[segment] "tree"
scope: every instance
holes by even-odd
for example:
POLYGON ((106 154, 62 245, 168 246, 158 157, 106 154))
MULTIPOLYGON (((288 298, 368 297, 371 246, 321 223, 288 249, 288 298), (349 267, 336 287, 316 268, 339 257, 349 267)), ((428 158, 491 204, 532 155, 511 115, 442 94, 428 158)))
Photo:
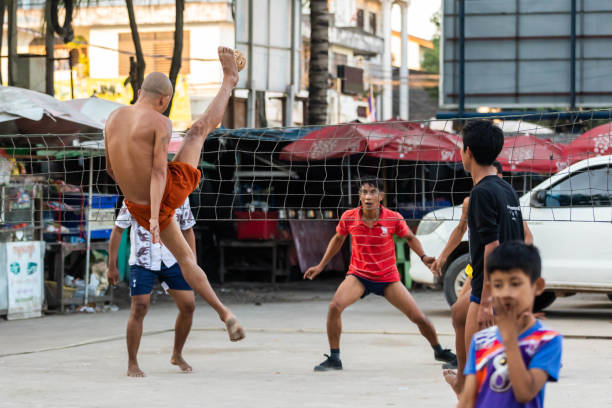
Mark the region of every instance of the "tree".
POLYGON ((126 81, 130 83, 133 91, 133 97, 130 103, 133 104, 137 101, 138 93, 144 80, 144 75, 146 64, 144 58, 143 52, 135 16, 133 0, 126 0, 126 5, 129 19, 129 23, 136 56, 134 61, 134 57, 130 57, 130 70, 128 78, 126 81))
POLYGON ((46 63, 45 87, 46 93, 52 96, 54 95, 54 64, 55 32, 63 38, 64 43, 68 43, 72 41, 74 37, 74 31, 72 25, 73 10, 82 0, 46 0, 45 5, 44 19, 45 31, 45 41, 46 63), (64 3, 65 13, 64 23, 60 26, 58 14, 60 3, 64 3))
POLYGON ((8 33, 7 37, 8 43, 8 86, 15 86, 17 81, 17 9, 17 0, 7 0, 8 22, 8 33))
POLYGON ((439 74, 440 48, 440 12, 438 11, 431 17, 430 21, 436 26, 437 30, 432 39, 432 42, 434 46, 433 49, 427 49, 424 55, 422 66, 423 71, 427 73, 435 74, 439 74))
MULTIPOLYGON (((2 29, 0 29, 0 45, 2 44, 3 36, 4 18, 6 7, 6 5, 5 0, 0 0, 0 27, 2 27, 2 29)), ((0 84, 2 83, 2 79, 1 66, 0 64, 0 84)))
MULTIPOLYGON (((174 44, 169 77, 174 90, 182 62, 183 38, 183 29, 185 0, 175 0, 175 23, 174 44)), ((169 116, 173 102, 173 98, 172 98, 164 115, 169 116)))
MULTIPOLYGON (((423 72, 430 74, 439 74, 440 70, 440 17, 440 10, 431 17, 430 21, 435 25, 437 29, 432 39, 433 47, 432 49, 427 49, 423 57, 423 61, 421 65, 423 72)), ((439 88, 437 86, 425 88, 426 92, 435 100, 437 101, 439 97, 439 88)))
POLYGON ((328 78, 328 60, 329 44, 328 39, 329 17, 327 6, 327 0, 310 0, 310 23, 311 27, 309 72, 308 75, 309 82, 308 111, 308 125, 322 125, 327 123, 327 100, 328 78))

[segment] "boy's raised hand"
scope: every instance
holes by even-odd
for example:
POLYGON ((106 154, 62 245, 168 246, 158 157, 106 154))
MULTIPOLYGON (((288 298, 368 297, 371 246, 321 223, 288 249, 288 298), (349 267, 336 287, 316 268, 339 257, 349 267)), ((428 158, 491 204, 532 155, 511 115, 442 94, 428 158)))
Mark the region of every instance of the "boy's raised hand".
POLYGON ((530 317, 530 310, 522 311, 522 312, 518 310, 518 303, 515 299, 503 300, 499 297, 492 297, 492 302, 495 312, 497 326, 504 341, 512 339, 516 341, 520 333, 521 327, 524 327, 527 323, 530 317))

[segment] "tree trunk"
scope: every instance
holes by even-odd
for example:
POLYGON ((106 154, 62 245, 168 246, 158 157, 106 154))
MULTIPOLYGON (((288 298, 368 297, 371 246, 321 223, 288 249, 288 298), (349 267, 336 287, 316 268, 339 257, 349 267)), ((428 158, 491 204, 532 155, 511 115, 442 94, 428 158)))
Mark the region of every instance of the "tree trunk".
POLYGON ((324 125, 327 121, 327 100, 328 78, 328 56, 329 48, 328 37, 329 17, 327 5, 327 0, 310 0, 310 21, 311 29, 309 74, 308 119, 308 125, 324 125))
POLYGON ((130 103, 133 104, 137 101, 138 93, 144 80, 144 75, 146 63, 145 62, 135 16, 133 0, 126 0, 126 5, 128 13, 130 28, 136 56, 136 60, 134 68, 130 63, 130 74, 128 78, 133 90, 133 97, 130 103))
MULTIPOLYGON (((0 0, 0 28, 1 26, 0 33, 0 45, 2 44, 3 38, 4 17, 6 9, 6 4, 4 0, 0 0)), ((0 66, 0 84, 2 84, 2 80, 1 63, 0 66)))
MULTIPOLYGON (((176 13, 175 18, 175 22, 174 45, 169 77, 174 90, 175 88, 177 79, 181 66, 182 60, 183 38, 183 28, 184 12, 185 0, 175 0, 176 13)), ((173 97, 168 107, 164 115, 169 116, 173 102, 173 97)))
POLYGON ((45 74, 45 93, 51 96, 54 96, 54 47, 55 43, 54 30, 51 23, 51 0, 46 0, 45 7, 45 51, 46 55, 45 74))
POLYGON ((9 0, 8 3, 8 86, 15 86, 17 81, 17 9, 17 0, 9 0))

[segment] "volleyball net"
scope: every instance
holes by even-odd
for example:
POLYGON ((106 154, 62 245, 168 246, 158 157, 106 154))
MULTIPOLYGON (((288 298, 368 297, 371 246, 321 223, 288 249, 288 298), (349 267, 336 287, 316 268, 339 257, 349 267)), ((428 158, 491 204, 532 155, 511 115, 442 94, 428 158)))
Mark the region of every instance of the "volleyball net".
MULTIPOLYGON (((360 180, 377 178, 384 192, 383 204, 414 223, 425 217, 439 220, 460 218, 459 206, 472 189, 472 180, 464 170, 461 161, 462 138, 459 131, 465 120, 395 121, 369 123, 352 123, 330 126, 274 129, 217 129, 208 136, 201 157, 202 182, 189 199, 197 222, 253 220, 337 220, 345 210, 358 206, 360 180)), ((121 192, 106 172, 103 136, 99 134, 72 134, 68 135, 0 135, 0 183, 2 187, 1 234, 8 240, 18 239, 80 237, 88 231, 110 230, 122 200, 121 192)), ((539 120, 532 115, 492 118, 505 134, 504 148, 498 158, 503 170, 503 176, 518 191, 525 220, 612 222, 612 165, 612 111, 599 110, 568 117, 567 113, 539 120)), ((169 160, 180 146, 182 135, 176 132, 171 139, 169 160)))

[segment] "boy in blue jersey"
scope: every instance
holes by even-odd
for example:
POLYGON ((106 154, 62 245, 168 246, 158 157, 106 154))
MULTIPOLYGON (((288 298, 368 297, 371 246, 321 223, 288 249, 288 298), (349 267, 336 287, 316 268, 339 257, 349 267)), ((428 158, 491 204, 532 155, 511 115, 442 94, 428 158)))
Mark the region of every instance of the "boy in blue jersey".
POLYGON ((545 283, 541 276, 541 261, 538 250, 534 247, 517 241, 510 241, 502 244, 493 251, 486 260, 489 277, 490 292, 495 313, 497 325, 478 332, 473 336, 465 369, 466 380, 459 404, 459 408, 476 407, 543 407, 545 385, 547 381, 557 381, 561 365, 562 335, 546 328, 534 316, 532 310, 535 297, 543 292, 545 283))

